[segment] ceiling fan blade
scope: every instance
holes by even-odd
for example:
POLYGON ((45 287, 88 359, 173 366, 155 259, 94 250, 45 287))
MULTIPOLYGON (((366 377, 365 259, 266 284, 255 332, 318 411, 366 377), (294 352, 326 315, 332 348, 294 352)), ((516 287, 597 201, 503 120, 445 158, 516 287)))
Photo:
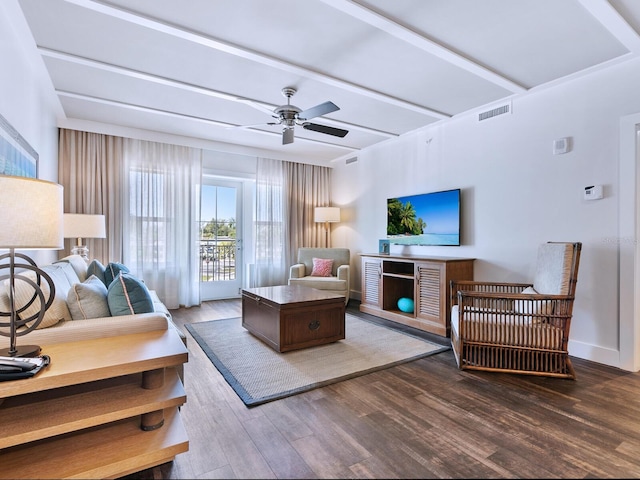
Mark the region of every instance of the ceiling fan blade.
POLYGON ((279 123, 277 122, 268 122, 266 123, 255 124, 247 125, 237 125, 227 127, 227 129, 243 129, 259 127, 266 126, 270 126, 279 125, 279 123))
POLYGON ((268 114, 274 117, 274 118, 278 118, 277 116, 272 109, 268 108, 265 106, 256 102, 246 99, 239 98, 236 100, 240 103, 242 103, 250 106, 268 114))
POLYGON ((302 125, 304 129, 310 130, 339 137, 345 137, 349 130, 345 130, 328 126, 311 123, 307 122, 302 125))
POLYGON ((340 110, 335 104, 330 101, 315 106, 303 111, 298 114, 298 118, 302 120, 307 120, 330 113, 335 111, 340 110))
POLYGON ((284 145, 293 143, 294 139, 294 129, 292 128, 284 128, 283 130, 282 143, 284 145))

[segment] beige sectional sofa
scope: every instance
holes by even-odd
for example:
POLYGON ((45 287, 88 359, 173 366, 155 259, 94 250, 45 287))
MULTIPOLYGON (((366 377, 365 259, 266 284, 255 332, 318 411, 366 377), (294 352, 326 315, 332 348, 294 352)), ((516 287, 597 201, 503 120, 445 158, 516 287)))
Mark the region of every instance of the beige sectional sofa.
MULTIPOLYGON (((153 303, 153 311, 146 313, 138 313, 114 316, 108 315, 92 318, 78 317, 72 318, 71 311, 80 312, 101 311, 83 306, 78 299, 79 285, 88 285, 87 278, 88 264, 78 255, 71 255, 49 265, 39 267, 53 279, 55 290, 55 300, 46 312, 45 317, 37 329, 17 338, 17 345, 24 343, 46 345, 80 340, 111 337, 126 334, 157 330, 174 329, 186 345, 186 336, 173 322, 171 314, 153 290, 147 290, 153 303), (69 308, 68 300, 74 301, 74 308, 69 308)), ((9 299, 7 289, 0 287, 0 311, 9 312, 9 299)), ((20 289, 28 284, 20 281, 16 287, 16 302, 22 302, 20 289)), ((0 336, 0 347, 9 347, 9 337, 0 336)), ((46 284, 42 291, 48 295, 49 288, 46 284)), ((33 307, 39 309, 39 304, 33 307)))

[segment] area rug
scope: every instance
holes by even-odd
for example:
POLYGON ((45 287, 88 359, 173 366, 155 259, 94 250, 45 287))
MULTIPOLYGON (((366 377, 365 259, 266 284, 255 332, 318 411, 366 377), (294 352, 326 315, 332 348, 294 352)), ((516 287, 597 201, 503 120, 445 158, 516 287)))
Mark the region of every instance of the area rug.
POLYGON ((186 328, 244 403, 250 407, 296 394, 451 349, 417 337, 346 314, 345 323, 345 339, 331 344, 282 353, 278 353, 242 327, 240 317, 186 324, 186 328))

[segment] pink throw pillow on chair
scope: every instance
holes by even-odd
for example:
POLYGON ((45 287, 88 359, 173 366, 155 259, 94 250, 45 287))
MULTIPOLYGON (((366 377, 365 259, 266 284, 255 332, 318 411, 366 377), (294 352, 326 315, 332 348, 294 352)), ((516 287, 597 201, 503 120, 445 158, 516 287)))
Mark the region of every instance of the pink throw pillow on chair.
POLYGON ((313 268, 310 276, 327 277, 333 276, 332 275, 333 259, 329 259, 313 258, 313 268))

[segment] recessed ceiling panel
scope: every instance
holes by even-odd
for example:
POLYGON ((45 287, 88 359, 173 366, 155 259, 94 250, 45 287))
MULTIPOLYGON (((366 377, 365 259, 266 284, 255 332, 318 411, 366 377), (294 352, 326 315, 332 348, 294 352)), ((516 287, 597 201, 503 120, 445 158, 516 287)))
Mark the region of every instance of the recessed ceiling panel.
POLYGON ((163 22, 182 25, 190 31, 194 31, 266 56, 401 99, 450 115, 466 110, 478 104, 488 103, 511 93, 506 90, 423 51, 378 29, 349 16, 322 2, 313 1, 295 2, 284 0, 266 1, 258 0, 244 0, 237 2, 189 2, 187 8, 176 11, 175 2, 116 2, 146 17, 151 16, 163 22))
POLYGON ((362 4, 393 18, 398 22, 468 58, 529 88, 560 78, 628 53, 626 48, 576 0, 449 0, 445 1, 431 0, 368 0, 362 4))

